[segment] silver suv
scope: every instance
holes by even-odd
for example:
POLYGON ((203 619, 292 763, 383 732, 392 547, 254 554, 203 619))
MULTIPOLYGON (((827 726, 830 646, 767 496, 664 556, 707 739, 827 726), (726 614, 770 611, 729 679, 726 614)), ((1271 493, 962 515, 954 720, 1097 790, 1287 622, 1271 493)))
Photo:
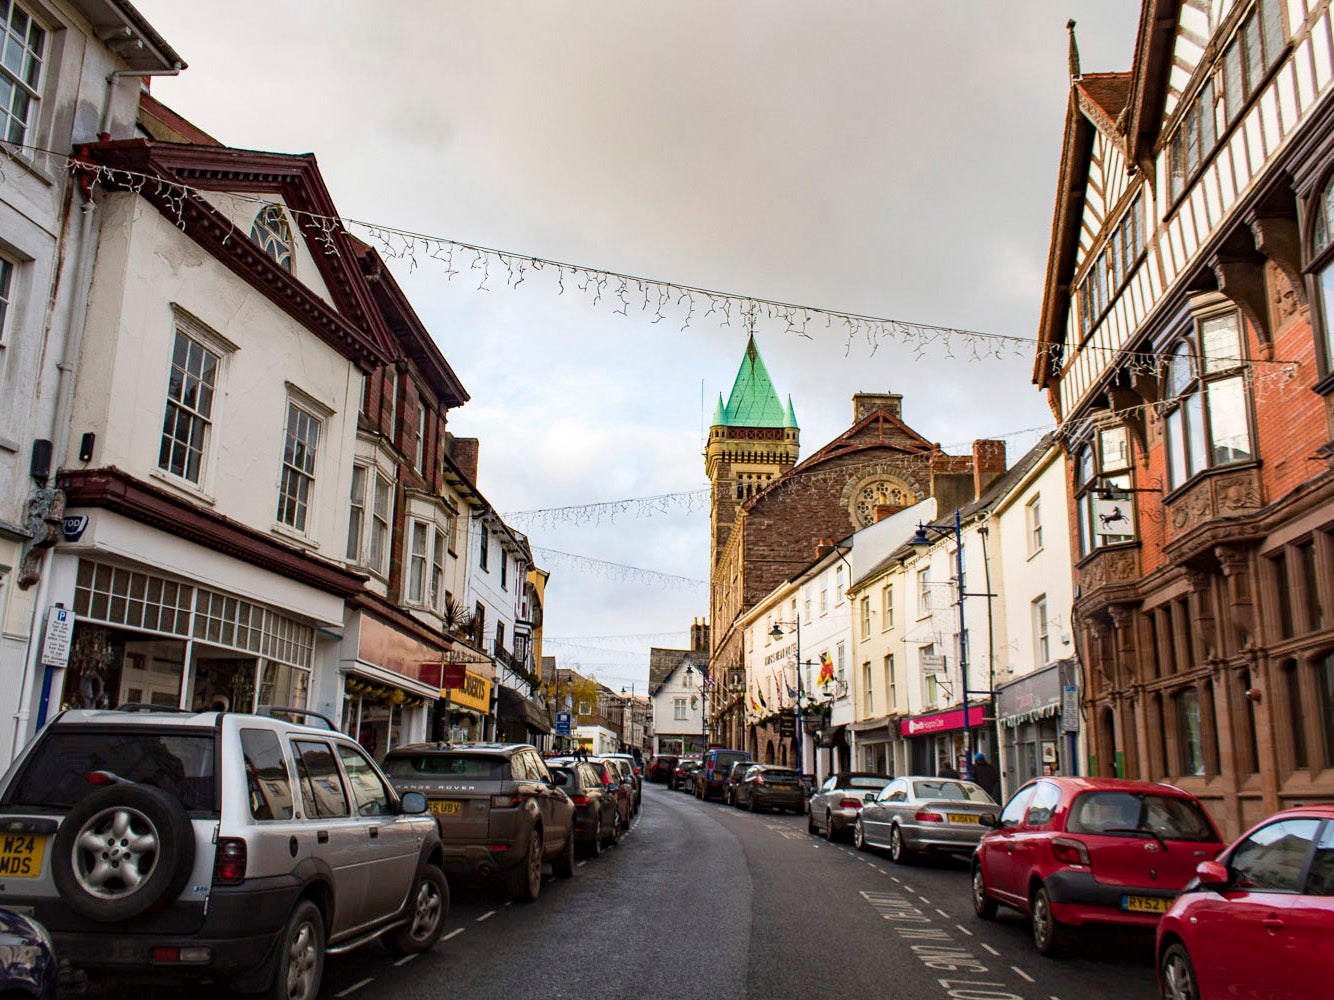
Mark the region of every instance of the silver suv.
POLYGON ((117 711, 63 712, 34 739, 0 781, 0 906, 30 914, 51 931, 58 956, 75 967, 123 974, 171 971, 227 980, 234 989, 293 1000, 316 1000, 326 954, 346 951, 379 937, 398 954, 429 950, 440 935, 450 900, 436 827, 422 795, 399 795, 359 745, 339 732, 254 714, 117 711))

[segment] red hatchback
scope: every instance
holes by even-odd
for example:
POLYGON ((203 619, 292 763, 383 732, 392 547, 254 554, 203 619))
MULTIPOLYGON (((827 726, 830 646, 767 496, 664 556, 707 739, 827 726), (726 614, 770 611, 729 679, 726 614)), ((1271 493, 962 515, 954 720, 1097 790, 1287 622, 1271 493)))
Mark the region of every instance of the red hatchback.
POLYGON ((1176 1000, 1206 1000, 1213 997, 1245 997, 1254 1000, 1314 1000, 1331 996, 1329 947, 1334 938, 1334 805, 1292 808, 1272 816, 1243 836, 1220 859, 1197 866, 1198 884, 1183 892, 1158 926, 1157 947, 1159 980, 1162 996, 1176 1000))
POLYGON ((994 919, 999 904, 1031 916, 1034 941, 1039 952, 1052 957, 1069 947, 1078 927, 1089 923, 1152 927, 1170 907, 1176 894, 1194 875, 1199 862, 1213 858, 1224 848, 1217 830, 1201 804, 1190 794, 1169 785, 1116 779, 1051 777, 1038 779, 1021 787, 997 817, 985 816, 982 823, 995 827, 984 835, 974 853, 972 867, 974 910, 981 919, 994 919))

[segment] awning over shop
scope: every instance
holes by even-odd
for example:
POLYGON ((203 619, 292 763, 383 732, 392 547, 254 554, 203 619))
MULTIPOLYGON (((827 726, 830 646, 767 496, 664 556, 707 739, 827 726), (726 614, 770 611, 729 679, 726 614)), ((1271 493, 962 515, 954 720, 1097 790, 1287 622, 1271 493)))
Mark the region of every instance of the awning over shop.
POLYGON ((1012 728, 1037 719, 1058 716, 1061 712, 1062 691, 1060 664, 1058 663, 1023 677, 998 689, 996 702, 997 720, 1000 724, 1012 728))
MULTIPOLYGON (((964 724, 964 712, 962 707, 950 710, 904 719, 900 723, 901 736, 912 737, 950 731, 962 728, 964 724)), ((981 727, 985 721, 985 710, 983 706, 973 704, 968 711, 968 723, 970 727, 981 727)))
POLYGON ((859 736, 864 733, 870 733, 877 730, 884 730, 888 731, 893 720, 890 716, 886 715, 870 719, 855 722, 850 725, 851 730, 859 736))
POLYGON ((500 686, 498 690, 497 712, 500 719, 520 721, 530 730, 541 733, 550 733, 554 730, 551 721, 545 709, 531 699, 506 686, 500 686))
POLYGON ((840 725, 828 727, 819 732, 817 746, 824 748, 844 747, 848 746, 847 733, 847 726, 840 725))

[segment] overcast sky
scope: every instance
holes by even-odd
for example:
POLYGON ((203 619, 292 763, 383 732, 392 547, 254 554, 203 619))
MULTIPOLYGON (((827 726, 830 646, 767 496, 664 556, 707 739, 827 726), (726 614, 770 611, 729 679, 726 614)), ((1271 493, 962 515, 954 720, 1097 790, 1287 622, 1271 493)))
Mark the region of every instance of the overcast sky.
MULTIPOLYGON (((314 154, 344 216, 518 253, 801 305, 1027 337, 1035 337, 1068 91, 1066 19, 1075 17, 1085 72, 1129 69, 1139 8, 1133 0, 839 0, 393 0, 392 4, 341 0, 136 0, 136 4, 190 65, 181 78, 154 80, 154 94, 231 146, 314 154)), ((510 512, 697 490, 705 486, 701 436, 719 392, 728 391, 745 347, 745 325, 674 314, 661 323, 631 307, 626 317, 537 275, 515 290, 427 262, 394 270, 473 399, 449 417, 453 433, 481 438, 479 486, 499 511, 510 512)), ((1052 417, 1030 381, 1031 356, 979 362, 895 346, 874 352, 816 324, 807 340, 761 320, 755 335, 777 390, 792 395, 807 456, 849 426, 854 391, 903 392, 905 420, 926 437, 962 454, 976 437, 1006 437, 1013 461, 1052 417)), ((612 684, 645 686, 649 645, 684 645, 691 619, 708 615, 707 586, 591 569, 554 553, 538 560, 551 572, 546 617, 549 653, 612 684)), ((629 507, 614 522, 515 520, 536 546, 704 581, 708 576, 708 508, 682 500, 654 515, 629 507)))

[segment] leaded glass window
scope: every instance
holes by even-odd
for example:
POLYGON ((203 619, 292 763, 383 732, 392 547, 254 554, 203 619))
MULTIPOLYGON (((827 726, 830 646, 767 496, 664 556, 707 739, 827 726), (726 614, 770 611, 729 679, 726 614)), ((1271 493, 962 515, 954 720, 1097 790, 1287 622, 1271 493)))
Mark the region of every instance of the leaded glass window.
POLYGON ((259 212, 254 221, 250 235, 252 240, 281 267, 290 272, 292 268, 293 241, 291 228, 281 207, 274 205, 267 205, 259 212))

